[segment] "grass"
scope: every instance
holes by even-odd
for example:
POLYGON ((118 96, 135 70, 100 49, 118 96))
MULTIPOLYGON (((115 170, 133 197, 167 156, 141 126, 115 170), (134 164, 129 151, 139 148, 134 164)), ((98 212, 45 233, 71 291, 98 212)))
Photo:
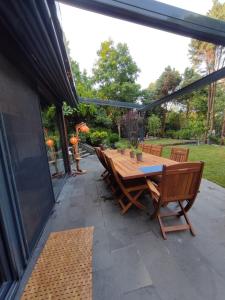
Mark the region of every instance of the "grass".
POLYGON ((161 139, 157 139, 153 140, 155 139, 147 140, 144 142, 147 144, 157 144, 166 145, 181 144, 185 144, 183 143, 187 142, 187 140, 175 139, 167 138, 163 138, 161 139))
MULTIPOLYGON (((189 161, 200 161, 200 160, 205 162, 203 177, 223 187, 225 187, 225 148, 224 146, 212 145, 198 145, 200 146, 194 145, 183 145, 180 147, 186 147, 190 149, 189 154, 189 161)), ((163 156, 168 157, 169 157, 171 147, 165 147, 163 150, 163 156)))
MULTIPOLYGON (((225 146, 211 145, 192 145, 181 145, 178 147, 186 147, 190 149, 189 156, 189 161, 200 161, 200 160, 205 162, 203 177, 225 188, 225 146)), ((162 139, 148 141, 148 143, 161 144, 171 144, 182 140, 162 139)), ((165 146, 163 150, 163 157, 169 157, 171 148, 171 146, 165 146)), ((123 142, 128 146, 128 142, 124 139, 123 142)))

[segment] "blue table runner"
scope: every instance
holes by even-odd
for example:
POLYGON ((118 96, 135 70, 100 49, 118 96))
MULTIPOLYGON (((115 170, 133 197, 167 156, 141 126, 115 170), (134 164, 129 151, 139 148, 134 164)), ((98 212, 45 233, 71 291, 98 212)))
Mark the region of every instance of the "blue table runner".
POLYGON ((149 173, 162 172, 163 168, 163 165, 157 165, 153 166, 144 166, 139 168, 139 170, 143 172, 144 173, 149 173))

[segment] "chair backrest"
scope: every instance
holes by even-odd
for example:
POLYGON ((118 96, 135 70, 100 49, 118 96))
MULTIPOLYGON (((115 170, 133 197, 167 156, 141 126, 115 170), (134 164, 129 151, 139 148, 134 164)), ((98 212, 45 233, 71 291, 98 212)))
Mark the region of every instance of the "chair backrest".
POLYGON ((203 162, 185 162, 187 163, 182 163, 169 166, 164 166, 161 180, 160 184, 161 202, 172 202, 180 200, 180 201, 185 200, 194 200, 198 192, 201 181, 204 164, 203 162))
POLYGON ((106 170, 107 170, 107 165, 105 159, 104 155, 105 156, 103 152, 100 148, 101 147, 95 147, 95 150, 98 158, 101 163, 106 170))
POLYGON ((162 154, 163 147, 160 145, 152 145, 151 148, 150 154, 157 156, 161 156, 162 154))
POLYGON ((99 160, 100 160, 100 154, 99 153, 100 147, 94 147, 96 154, 99 160))
POLYGON ((124 190, 124 185, 123 185, 119 175, 116 170, 112 159, 107 157, 106 155, 106 160, 112 173, 111 173, 121 189, 124 190))
POLYGON ((172 147, 170 157, 170 159, 178 162, 186 162, 188 160, 189 150, 188 148, 174 147, 172 147))
POLYGON ((152 145, 150 144, 143 144, 142 151, 146 153, 151 153, 151 149, 152 145))

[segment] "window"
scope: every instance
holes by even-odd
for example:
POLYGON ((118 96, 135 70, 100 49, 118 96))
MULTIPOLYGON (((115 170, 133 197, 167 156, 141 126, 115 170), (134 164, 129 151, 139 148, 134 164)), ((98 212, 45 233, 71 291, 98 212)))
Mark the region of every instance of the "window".
POLYGON ((62 150, 62 145, 57 116, 56 108, 54 105, 42 107, 42 120, 44 129, 44 133, 49 165, 55 197, 57 197, 63 186, 65 177, 65 171, 63 155, 62 150))

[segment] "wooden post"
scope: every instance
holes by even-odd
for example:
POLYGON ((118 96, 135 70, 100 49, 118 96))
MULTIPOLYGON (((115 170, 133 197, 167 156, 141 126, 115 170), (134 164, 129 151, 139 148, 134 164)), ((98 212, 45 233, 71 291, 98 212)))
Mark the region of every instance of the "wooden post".
POLYGON ((61 140, 62 144, 62 151, 64 163, 66 173, 71 174, 71 167, 70 162, 68 149, 67 130, 65 123, 64 115, 63 113, 62 106, 57 106, 56 109, 58 122, 60 135, 61 140))

